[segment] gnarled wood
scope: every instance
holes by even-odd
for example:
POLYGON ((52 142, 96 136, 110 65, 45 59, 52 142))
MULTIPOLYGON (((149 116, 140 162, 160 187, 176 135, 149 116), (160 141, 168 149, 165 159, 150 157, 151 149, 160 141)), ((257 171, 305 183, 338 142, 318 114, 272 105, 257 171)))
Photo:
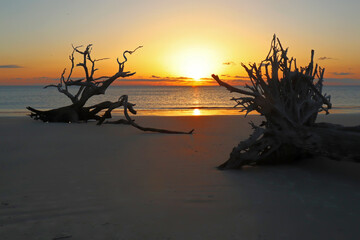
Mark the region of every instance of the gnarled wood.
POLYGON ((123 56, 125 60, 121 62, 117 59, 119 70, 111 76, 103 76, 98 78, 94 78, 94 73, 98 70, 95 67, 95 63, 106 58, 98 59, 93 59, 91 56, 92 44, 89 44, 84 51, 80 50, 82 46, 73 47, 72 53, 69 57, 71 63, 71 67, 68 76, 65 77, 66 69, 61 73, 60 82, 56 85, 53 84, 45 86, 44 88, 52 87, 56 87, 60 93, 62 93, 70 99, 72 103, 71 105, 46 111, 37 110, 31 107, 26 108, 31 111, 30 117, 47 122, 76 122, 80 121, 97 120, 104 118, 104 116, 100 116, 97 114, 104 110, 119 104, 117 103, 104 102, 90 107, 84 107, 87 101, 92 97, 96 95, 105 94, 106 90, 113 82, 119 78, 123 78, 131 76, 135 74, 135 72, 124 71, 124 66, 127 61, 126 54, 131 54, 143 46, 139 46, 134 51, 124 51, 123 56), (85 78, 77 79, 72 79, 72 75, 75 64, 75 53, 81 56, 82 61, 75 65, 84 69, 85 78), (77 86, 78 88, 75 94, 72 93, 68 90, 70 86, 77 86))
POLYGON ((111 113, 115 108, 123 107, 125 116, 127 120, 120 122, 129 124, 143 131, 148 131, 173 134, 192 134, 194 130, 187 132, 173 131, 169 130, 143 127, 135 123, 128 114, 128 111, 134 114, 137 114, 133 107, 136 104, 128 103, 128 95, 123 95, 116 102, 106 101, 91 106, 85 107, 85 105, 90 98, 96 95, 105 94, 106 90, 113 82, 119 78, 123 78, 131 76, 135 74, 135 72, 124 71, 124 66, 127 61, 127 54, 131 54, 143 46, 138 47, 132 51, 124 51, 123 56, 124 60, 122 62, 117 58, 119 68, 117 72, 111 76, 103 76, 94 78, 94 74, 97 70, 95 63, 107 58, 97 59, 93 59, 91 56, 92 45, 90 44, 83 50, 81 50, 82 46, 73 47, 73 51, 69 57, 71 64, 69 74, 65 76, 66 70, 65 68, 60 77, 60 81, 57 85, 51 84, 43 88, 56 87, 58 91, 70 99, 72 103, 71 105, 50 110, 44 111, 38 110, 31 107, 26 108, 31 112, 30 117, 36 120, 41 120, 45 122, 76 122, 92 120, 97 120, 99 126, 107 119, 112 117, 111 113), (85 77, 80 79, 72 79, 71 75, 75 66, 83 68, 85 77), (81 55, 81 61, 75 65, 75 54, 81 55), (74 95, 69 91, 69 87, 79 87, 74 95))
POLYGON ((265 59, 259 64, 242 65, 248 74, 251 84, 245 86, 246 90, 234 87, 224 82, 216 75, 211 75, 217 83, 231 92, 242 94, 242 96, 233 99, 246 115, 255 110, 267 119, 259 126, 252 125, 254 132, 248 139, 239 143, 232 151, 229 160, 219 166, 220 169, 239 168, 245 165, 276 163, 291 161, 303 156, 316 155, 324 155, 340 160, 346 158, 350 160, 359 161, 360 155, 360 149, 356 146, 360 139, 359 127, 348 128, 332 125, 315 123, 318 113, 324 111, 328 114, 331 107, 330 96, 322 93, 323 79, 325 69, 313 64, 314 50, 311 51, 311 58, 309 66, 298 69, 296 65, 296 59, 286 57, 288 49, 283 48, 278 38, 274 35, 269 53, 265 59), (294 63, 294 68, 292 71, 292 63, 294 63), (342 139, 341 143, 336 139, 342 139))

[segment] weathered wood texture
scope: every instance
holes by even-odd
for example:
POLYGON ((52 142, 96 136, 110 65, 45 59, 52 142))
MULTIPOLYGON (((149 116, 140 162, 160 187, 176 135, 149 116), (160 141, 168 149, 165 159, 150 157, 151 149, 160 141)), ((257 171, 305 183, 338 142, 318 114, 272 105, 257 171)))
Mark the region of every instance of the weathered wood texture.
POLYGON ((360 141, 359 126, 351 129, 329 124, 315 124, 318 112, 325 111, 327 115, 332 106, 330 102, 330 96, 322 93, 324 73, 325 69, 314 64, 314 50, 311 51, 311 60, 308 66, 298 68, 294 58, 289 59, 287 55, 288 49, 283 48, 278 38, 274 35, 268 55, 260 64, 242 65, 250 78, 251 85, 246 85, 244 89, 237 88, 224 82, 216 75, 212 75, 219 85, 224 87, 231 92, 240 93, 241 97, 231 99, 237 102, 235 107, 239 106, 246 112, 245 116, 252 111, 256 111, 266 118, 260 126, 251 125, 254 130, 253 134, 246 140, 239 143, 231 152, 229 160, 219 166, 220 169, 239 168, 245 165, 276 163, 286 162, 306 156, 313 155, 325 155, 339 160, 344 159, 359 160, 360 150, 356 146, 360 141), (347 141, 339 143, 337 137, 347 141))

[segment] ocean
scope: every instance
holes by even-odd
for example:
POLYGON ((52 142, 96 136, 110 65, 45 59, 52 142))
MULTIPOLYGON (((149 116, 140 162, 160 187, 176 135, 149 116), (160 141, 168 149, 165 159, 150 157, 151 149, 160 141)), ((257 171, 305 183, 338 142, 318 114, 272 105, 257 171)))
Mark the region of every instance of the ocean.
MULTIPOLYGON (((105 95, 95 96, 89 100, 88 105, 90 105, 109 100, 113 101, 117 100, 120 96, 125 94, 129 96, 129 102, 136 104, 135 108, 138 112, 138 115, 163 115, 167 116, 188 115, 229 115, 240 114, 238 108, 233 108, 235 102, 230 99, 239 95, 228 92, 225 88, 217 86, 201 86, 197 87, 181 86, 110 86, 105 95)), ((24 116, 29 113, 26 108, 28 106, 44 110, 64 106, 70 104, 70 100, 64 95, 58 92, 56 88, 51 88, 43 89, 42 86, 0 86, 0 116, 24 116)), ((331 101, 334 107, 329 113, 360 113, 360 86, 324 86, 323 92, 331 95, 331 101)), ((120 109, 115 112, 116 116, 121 113, 120 109)))

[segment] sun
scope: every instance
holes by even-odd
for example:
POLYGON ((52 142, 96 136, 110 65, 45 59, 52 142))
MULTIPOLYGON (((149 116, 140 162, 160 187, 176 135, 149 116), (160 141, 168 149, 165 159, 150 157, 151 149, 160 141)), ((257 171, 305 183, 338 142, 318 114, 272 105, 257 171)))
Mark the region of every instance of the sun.
POLYGON ((202 55, 198 53, 199 54, 192 54, 187 57, 189 58, 185 58, 185 59, 182 66, 182 71, 186 77, 188 77, 192 78, 197 81, 198 81, 202 78, 208 77, 211 73, 211 69, 210 65, 211 65, 204 55, 202 55))
POLYGON ((192 113, 192 115, 196 116, 200 116, 201 114, 200 110, 196 108, 195 108, 192 113))
POLYGON ((172 56, 172 60, 171 64, 173 73, 179 76, 188 78, 199 83, 202 78, 209 78, 211 75, 217 68, 216 59, 217 61, 216 55, 211 48, 207 48, 200 46, 193 46, 191 47, 187 46, 177 50, 172 56))

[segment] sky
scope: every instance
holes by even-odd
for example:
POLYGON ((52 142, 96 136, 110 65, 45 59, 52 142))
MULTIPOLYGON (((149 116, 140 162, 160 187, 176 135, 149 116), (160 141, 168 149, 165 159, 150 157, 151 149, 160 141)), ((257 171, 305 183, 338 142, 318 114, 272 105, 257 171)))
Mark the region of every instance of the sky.
MULTIPOLYGON (((98 76, 115 74, 118 69, 116 58, 121 58, 124 51, 134 49, 138 46, 144 46, 130 56, 124 70, 136 72, 130 79, 119 80, 118 84, 178 85, 201 85, 216 84, 210 79, 213 72, 226 80, 241 84, 246 80, 246 74, 240 63, 260 62, 267 56, 273 33, 279 37, 283 46, 289 47, 288 55, 296 58, 299 65, 305 66, 309 62, 311 49, 315 49, 315 60, 320 66, 325 67, 325 83, 332 84, 360 85, 360 13, 360 0, 305 0, 299 1, 287 0, 260 0, 256 1, 230 0, 183 0, 179 1, 167 0, 104 0, 100 1, 82 0, 61 1, 49 0, 0 0, 0 85, 41 85, 57 82, 64 68, 70 69, 70 62, 68 58, 73 46, 93 44, 92 57, 97 58, 110 58, 97 63, 98 76)), ((72 77, 83 77, 81 69, 76 69, 72 77)))

